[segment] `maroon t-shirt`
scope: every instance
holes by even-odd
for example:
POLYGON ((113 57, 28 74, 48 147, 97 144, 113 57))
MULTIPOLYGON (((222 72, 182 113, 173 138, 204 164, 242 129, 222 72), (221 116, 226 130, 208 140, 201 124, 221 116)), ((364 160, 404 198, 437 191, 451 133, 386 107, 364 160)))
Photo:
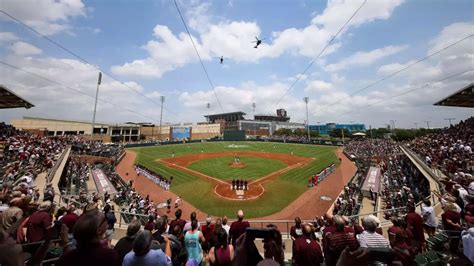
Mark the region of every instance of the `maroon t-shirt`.
POLYGON ((448 219, 454 223, 459 224, 460 222, 461 215, 459 213, 448 210, 442 214, 442 220, 445 230, 459 230, 459 229, 447 223, 447 221, 448 219))
POLYGON ((232 243, 236 243, 235 242, 240 236, 246 232, 246 228, 250 227, 250 225, 248 221, 236 221, 232 223, 230 227, 229 234, 232 240, 232 243))
POLYGON ((92 244, 89 244, 82 248, 75 249, 63 254, 55 265, 62 266, 81 266, 85 265, 90 266, 100 266, 104 265, 117 266, 121 265, 118 253, 112 249, 102 247, 100 243, 96 243, 92 244))
POLYGON ((474 204, 467 204, 464 208, 464 212, 467 213, 469 212, 471 216, 474 216, 474 204))
POLYGON ((61 221, 61 223, 65 224, 68 228, 69 233, 73 233, 73 229, 76 222, 79 218, 79 216, 72 212, 73 213, 69 213, 62 217, 60 221, 61 221))
POLYGON ((153 231, 155 228, 156 223, 153 221, 149 221, 145 224, 144 229, 144 230, 153 231))
POLYGON ((295 251, 294 255, 297 265, 306 265, 310 266, 319 265, 323 262, 323 255, 320 246, 316 240, 304 237, 301 237, 295 240, 295 251))
POLYGON ((43 240, 46 238, 48 229, 51 227, 52 223, 52 217, 48 212, 44 211, 37 211, 31 215, 28 222, 27 233, 27 239, 31 242, 35 242, 43 240))
POLYGON ((406 217, 406 219, 407 225, 412 227, 412 232, 415 240, 418 241, 423 242, 425 239, 424 235, 423 226, 424 223, 422 217, 418 214, 414 212, 409 212, 406 217))
POLYGON ((170 229, 169 227, 170 232, 168 233, 172 233, 174 229, 174 228, 176 225, 180 226, 181 230, 183 230, 186 223, 186 221, 181 219, 175 219, 170 222, 170 229))
POLYGON ((302 227, 300 226, 299 228, 295 226, 292 226, 290 230, 290 235, 296 239, 301 237, 303 236, 302 227))
POLYGON ((206 242, 209 242, 211 239, 212 232, 214 231, 215 226, 214 224, 210 224, 208 225, 206 224, 201 226, 201 232, 202 232, 206 242))

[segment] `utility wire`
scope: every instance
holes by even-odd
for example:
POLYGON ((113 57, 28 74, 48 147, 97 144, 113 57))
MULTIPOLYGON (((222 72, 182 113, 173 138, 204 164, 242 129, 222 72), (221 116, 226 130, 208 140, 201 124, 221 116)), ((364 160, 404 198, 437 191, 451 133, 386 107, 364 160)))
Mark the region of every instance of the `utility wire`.
MULTIPOLYGON (((79 89, 73 88, 62 84, 58 82, 46 77, 29 71, 17 66, 8 63, 0 60, 0 64, 9 67, 36 77, 43 80, 47 81, 56 85, 63 88, 74 91, 81 94, 89 97, 95 100, 95 96, 87 93, 79 89)), ((145 118, 155 120, 156 122, 155 118, 148 116, 127 108, 125 108, 121 106, 107 100, 100 98, 97 99, 101 101, 109 104, 119 109, 127 111, 134 114, 145 118)))
POLYGON ((359 7, 352 15, 342 26, 338 31, 330 40, 326 45, 319 53, 310 63, 291 85, 279 99, 274 106, 275 108, 279 107, 277 106, 281 101, 288 93, 288 92, 292 90, 294 86, 301 78, 312 66, 316 61, 332 43, 338 36, 349 23, 357 14, 367 2, 367 0, 365 0, 359 7))
POLYGON ((456 45, 474 36, 474 34, 471 34, 467 36, 438 50, 408 65, 372 83, 362 88, 357 90, 348 96, 335 101, 315 111, 320 111, 325 110, 329 107, 333 106, 338 103, 355 95, 362 91, 363 91, 380 83, 392 77, 397 75, 402 72, 428 59, 450 48, 451 47, 456 45))
POLYGON ((198 57, 203 70, 211 87, 216 98, 218 104, 222 112, 224 112, 224 110, 216 92, 215 87, 209 75, 200 55, 197 49, 190 32, 182 14, 176 0, 174 0, 174 3, 182 21, 190 40, 196 53, 198 57))
MULTIPOLYGON (((10 14, 5 11, 0 9, 0 13, 2 13, 17 23, 33 32, 64 51, 76 58, 82 62, 101 72, 105 75, 141 96, 147 99, 157 105, 162 105, 148 96, 135 89, 123 82, 117 79, 106 71, 103 70, 98 67, 74 52, 57 42, 47 36, 44 35, 26 24, 19 19, 10 14)), ((172 111, 165 107, 163 107, 165 110, 181 119, 183 118, 177 113, 172 111)))

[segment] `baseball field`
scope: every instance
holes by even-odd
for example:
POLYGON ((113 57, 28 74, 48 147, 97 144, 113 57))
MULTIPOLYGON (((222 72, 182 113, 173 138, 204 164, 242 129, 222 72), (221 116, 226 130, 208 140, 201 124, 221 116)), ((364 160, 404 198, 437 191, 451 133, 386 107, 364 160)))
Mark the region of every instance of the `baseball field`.
POLYGON ((278 212, 307 190, 307 180, 313 174, 320 171, 332 163, 340 164, 335 152, 336 147, 265 142, 205 142, 199 143, 133 148, 137 155, 135 163, 143 165, 167 177, 173 176, 171 191, 191 203, 202 211, 212 215, 225 216, 233 216, 238 209, 245 209, 247 218, 260 217, 278 212), (246 193, 243 200, 226 198, 226 195, 235 196, 235 192, 230 189, 231 179, 238 179, 247 180, 250 188, 246 193), (235 163, 237 157, 239 162, 235 163))

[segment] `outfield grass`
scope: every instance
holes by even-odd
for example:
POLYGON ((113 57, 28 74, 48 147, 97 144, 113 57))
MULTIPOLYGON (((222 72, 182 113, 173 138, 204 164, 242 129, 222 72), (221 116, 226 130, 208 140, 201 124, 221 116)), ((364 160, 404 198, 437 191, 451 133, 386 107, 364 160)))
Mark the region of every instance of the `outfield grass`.
MULTIPOLYGON (((336 147, 264 142, 211 142, 207 143, 200 143, 158 146, 152 147, 136 148, 132 149, 137 152, 137 162, 167 177, 174 176, 171 190, 203 211, 215 216, 221 216, 226 215, 233 218, 238 209, 244 209, 248 218, 265 216, 279 211, 293 201, 302 193, 307 190, 307 181, 310 176, 332 163, 340 164, 335 152, 336 147), (218 197, 213 191, 214 185, 203 180, 191 174, 174 169, 156 161, 158 159, 169 158, 173 152, 178 156, 189 154, 212 152, 228 152, 231 151, 251 151, 293 154, 298 156, 316 158, 303 167, 290 170, 279 177, 264 184, 265 193, 259 199, 250 201, 228 201, 218 197)), ((207 167, 212 170, 211 166, 207 167)))
POLYGON ((250 156, 240 156, 240 163, 244 164, 244 167, 240 168, 232 167, 230 165, 234 160, 234 156, 224 156, 222 157, 205 159, 191 163, 191 164, 186 167, 196 171, 223 180, 241 179, 246 180, 254 180, 272 173, 284 168, 288 165, 282 162, 283 161, 250 156))

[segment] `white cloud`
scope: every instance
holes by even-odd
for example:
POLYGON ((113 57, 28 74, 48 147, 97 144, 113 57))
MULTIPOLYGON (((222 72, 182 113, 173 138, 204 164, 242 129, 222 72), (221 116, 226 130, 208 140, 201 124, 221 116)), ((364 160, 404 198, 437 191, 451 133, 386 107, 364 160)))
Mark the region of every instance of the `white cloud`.
MULTIPOLYGON (((69 23, 72 18, 86 15, 85 5, 83 4, 81 0, 32 0, 28 1, 6 0, 2 0, 1 9, 5 11, 41 33, 47 35, 53 35, 70 29, 71 27, 69 23)), ((8 20, 10 19, 5 16, 0 16, 1 19, 8 20)))
MULTIPOLYGON (((348 122, 348 120, 355 120, 378 125, 382 125, 391 119, 396 119, 400 127, 413 127, 415 122, 420 123, 425 120, 431 120, 433 126, 445 126, 444 115, 448 115, 462 119, 473 115, 465 108, 452 108, 448 110, 437 106, 433 106, 434 103, 451 94, 470 83, 474 80, 474 70, 441 82, 434 82, 464 71, 473 69, 474 53, 472 46, 472 41, 468 39, 463 42, 451 47, 426 61, 419 63, 407 70, 367 91, 363 94, 358 94, 350 97, 350 92, 334 89, 324 94, 313 102, 315 108, 312 114, 328 121, 348 122), (394 98, 392 97, 409 90, 413 91, 394 98), (368 105, 383 101, 383 102, 366 108, 368 105), (333 103, 340 99, 345 99, 337 103, 333 103), (428 88, 425 84, 431 84, 428 88)), ((472 23, 455 23, 447 26, 429 42, 426 54, 430 54, 472 33, 472 23)), ((383 76, 389 75, 417 61, 414 60, 402 63, 399 62, 383 65, 378 68, 378 74, 383 76)), ((366 85, 356 86, 353 91, 366 85)), ((369 84, 374 81, 367 81, 363 84, 369 84)), ((346 82, 346 87, 351 85, 346 82)))
MULTIPOLYGON (((339 29, 362 3, 364 1, 346 0, 329 0, 327 7, 321 15, 319 15, 312 19, 313 24, 322 26, 327 30, 334 33, 339 29)), ((353 27, 377 20, 384 20, 389 18, 393 12, 395 8, 402 4, 405 0, 386 0, 382 1, 367 1, 366 3, 355 17, 351 21, 349 25, 353 27)))
MULTIPOLYGON (((8 63, 55 81, 71 88, 67 89, 23 72, 12 69, 5 66, 0 66, 0 72, 3 78, 2 83, 19 95, 25 98, 36 106, 27 110, 11 110, 0 115, 0 121, 7 121, 12 118, 17 118, 21 115, 91 121, 98 72, 94 68, 79 61, 71 59, 20 57, 9 55, 6 59, 8 63), (91 96, 87 96, 73 90, 79 90, 91 96)), ((112 102, 114 106, 99 100, 98 104, 97 121, 114 122, 153 120, 145 117, 126 111, 125 108, 144 114, 149 117, 159 117, 159 108, 148 100, 119 83, 104 75, 99 90, 99 98, 112 102)), ((146 90, 136 82, 126 81, 126 85, 134 90, 144 94, 146 90)), ((154 96, 157 91, 148 96, 154 96)))
POLYGON ((305 92, 316 93, 321 93, 321 92, 325 93, 333 89, 333 85, 334 84, 319 80, 314 80, 310 82, 309 82, 304 90, 305 92))
POLYGON ((0 43, 5 42, 15 41, 19 39, 14 33, 10 32, 0 32, 0 43))
POLYGON ((36 55, 42 53, 42 50, 30 44, 25 42, 19 41, 20 42, 16 42, 11 46, 11 50, 12 50, 14 54, 22 56, 36 55))
MULTIPOLYGON (((360 3, 352 1, 330 1, 321 15, 316 16, 310 24, 303 28, 290 28, 275 32, 268 36, 262 36, 261 29, 255 21, 230 21, 222 18, 217 22, 212 21, 217 19, 209 14, 210 4, 194 1, 188 5, 189 10, 185 12, 188 25, 198 34, 192 37, 203 60, 212 60, 212 58, 223 56, 235 62, 256 62, 263 58, 276 58, 286 53, 313 58, 325 46, 336 32, 357 8, 360 3), (257 50, 253 48, 254 37, 267 38, 257 50)), ((111 67, 114 73, 122 75, 133 75, 145 77, 159 78, 165 73, 190 63, 196 62, 197 58, 188 38, 184 32, 173 34, 166 26, 157 25, 154 30, 155 39, 148 42, 145 47, 150 57, 138 59, 111 67)), ((398 0, 392 1, 380 1, 376 3, 368 2, 361 12, 346 29, 379 19, 388 19, 395 8, 404 1, 398 0)), ((336 41, 325 52, 323 56, 336 51, 342 44, 336 41)))
POLYGON ((376 49, 366 52, 359 51, 348 57, 336 63, 327 65, 325 69, 332 72, 341 70, 349 67, 358 66, 367 66, 372 64, 384 58, 398 53, 404 50, 409 46, 405 45, 402 45, 400 46, 387 46, 382 48, 376 49))

